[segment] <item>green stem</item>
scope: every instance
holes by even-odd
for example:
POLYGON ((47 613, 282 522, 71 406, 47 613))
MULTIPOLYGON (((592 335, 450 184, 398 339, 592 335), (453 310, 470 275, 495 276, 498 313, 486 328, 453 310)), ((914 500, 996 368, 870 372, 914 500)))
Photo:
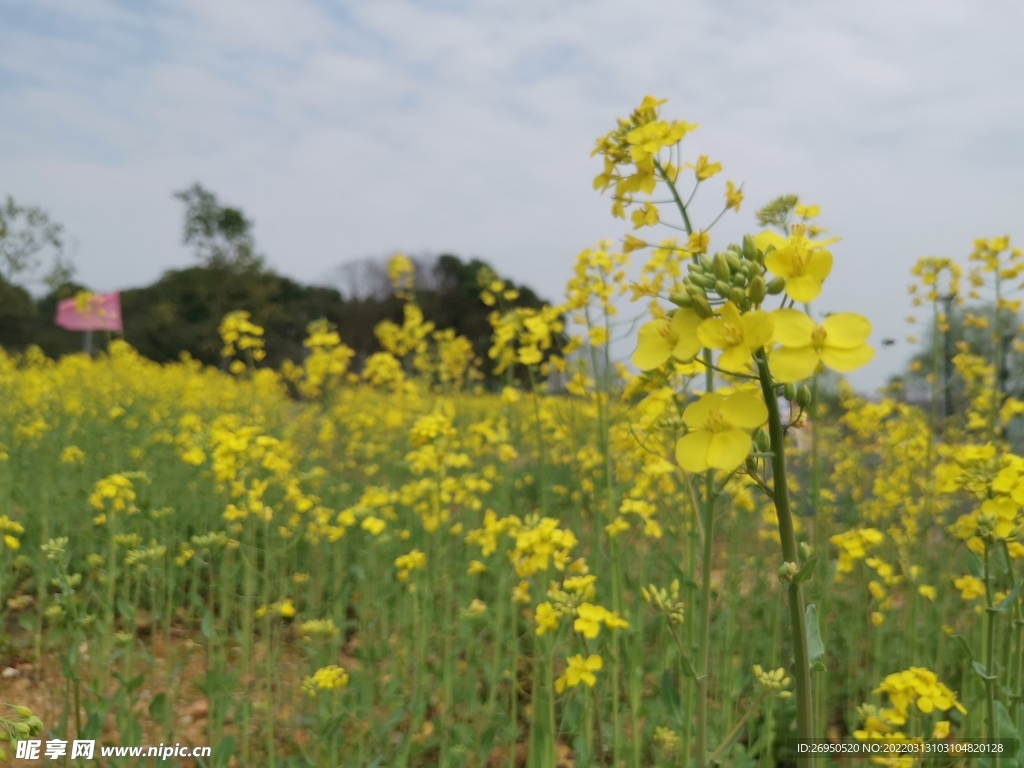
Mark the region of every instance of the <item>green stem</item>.
MULTIPOLYGON (((707 711, 711 581, 711 572, 713 552, 714 502, 714 469, 708 469, 705 474, 705 494, 703 514, 703 540, 701 570, 701 593, 698 622, 698 635, 699 649, 697 673, 697 704, 696 763, 699 768, 707 763, 707 711)), ((706 375, 706 385, 709 392, 713 389, 713 373, 710 368, 711 358, 711 350, 704 350, 704 359, 707 364, 706 375)))
MULTIPOLYGON (((769 417, 768 423, 772 450, 772 470, 774 490, 774 500, 778 522, 784 562, 797 564, 798 560, 797 545, 789 496, 785 458, 784 435, 777 398, 766 355, 763 349, 757 352, 757 364, 763 394, 769 417)), ((804 602, 801 584, 790 582, 787 587, 794 648, 795 678, 797 702, 797 737, 801 739, 813 739, 813 701, 808 644, 804 610, 804 602)), ((814 768, 814 758, 808 758, 806 768, 814 768)))
MULTIPOLYGON (((995 639, 995 619, 997 611, 993 603, 993 594, 990 563, 990 547, 986 543, 984 553, 984 576, 986 595, 986 635, 985 639, 984 660, 986 675, 985 685, 986 691, 986 738, 992 740, 999 736, 995 714, 995 699, 996 671, 994 667, 995 639)), ((999 759, 998 755, 992 755, 992 768, 999 768, 999 759)))

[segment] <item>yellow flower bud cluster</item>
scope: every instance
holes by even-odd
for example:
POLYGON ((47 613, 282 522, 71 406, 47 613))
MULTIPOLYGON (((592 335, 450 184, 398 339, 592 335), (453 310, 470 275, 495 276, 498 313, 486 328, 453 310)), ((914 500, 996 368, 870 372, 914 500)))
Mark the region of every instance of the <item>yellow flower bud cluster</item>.
POLYGON ((641 593, 644 600, 658 611, 664 613, 670 622, 674 624, 682 624, 684 619, 685 602, 679 599, 680 584, 678 579, 673 579, 668 589, 656 587, 653 583, 646 587, 641 587, 641 593))
POLYGON ((349 681, 348 673, 342 668, 336 665, 330 665, 319 669, 311 676, 307 676, 302 683, 302 691, 311 697, 315 697, 324 690, 328 692, 347 688, 349 681))
MULTIPOLYGON (((231 358, 240 354, 247 357, 253 362, 257 362, 265 358, 264 341, 264 329, 250 321, 251 313, 241 310, 228 313, 223 319, 218 330, 223 342, 222 357, 231 358)), ((238 374, 245 370, 246 364, 241 360, 233 360, 229 367, 232 373, 238 374)))
POLYGON ((786 675, 785 669, 781 667, 771 671, 765 671, 760 665, 756 664, 751 667, 757 683, 765 692, 774 694, 779 698, 787 698, 791 696, 791 691, 783 690, 791 684, 791 678, 786 675))
POLYGON ((394 564, 398 569, 397 578, 401 581, 407 581, 412 571, 425 568, 427 563, 427 558, 424 552, 417 549, 413 549, 409 553, 402 555, 395 559, 394 564))

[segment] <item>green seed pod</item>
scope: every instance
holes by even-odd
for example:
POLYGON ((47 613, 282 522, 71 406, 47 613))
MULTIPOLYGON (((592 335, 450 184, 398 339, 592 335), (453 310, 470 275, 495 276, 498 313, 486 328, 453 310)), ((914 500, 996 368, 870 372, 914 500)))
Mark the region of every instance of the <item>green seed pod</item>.
POLYGON ((732 252, 727 250, 724 254, 724 256, 728 264, 733 271, 740 271, 742 268, 742 261, 737 255, 732 252))
POLYGON ((785 287, 785 278, 781 277, 776 277, 767 284, 767 293, 770 295, 776 295, 782 292, 785 287))
POLYGON ((797 387, 795 383, 787 383, 784 388, 784 396, 787 401, 792 402, 796 399, 797 393, 797 387))
POLYGON ((692 307, 692 299, 687 292, 678 292, 670 295, 669 300, 677 306, 685 308, 692 307))
POLYGON ((715 255, 713 262, 713 270, 716 277, 720 280, 727 282, 731 276, 731 270, 730 265, 725 254, 720 252, 715 255))
POLYGON ((762 276, 756 275, 751 279, 747 289, 747 294, 752 302, 757 305, 762 303, 767 294, 767 286, 762 276))
POLYGON ((715 282, 714 290, 723 298, 729 298, 732 288, 732 287, 729 283, 719 280, 715 282))
POLYGON ((754 439, 755 446, 760 453, 768 453, 771 449, 771 445, 770 436, 767 430, 762 427, 755 432, 754 439))
POLYGON ((758 250, 752 236, 748 234, 743 237, 742 251, 744 258, 752 262, 757 260, 758 250))
POLYGON ((809 387, 806 384, 799 386, 796 397, 796 401, 799 407, 805 410, 812 401, 812 393, 809 387))
POLYGON ((714 316, 714 314, 712 309, 705 296, 693 296, 693 309, 701 319, 707 319, 714 316))

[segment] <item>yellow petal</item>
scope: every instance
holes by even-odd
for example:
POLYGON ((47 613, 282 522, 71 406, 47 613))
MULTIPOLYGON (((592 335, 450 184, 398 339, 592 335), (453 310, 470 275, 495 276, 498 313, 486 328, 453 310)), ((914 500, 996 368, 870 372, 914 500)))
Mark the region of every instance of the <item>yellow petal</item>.
POLYGON ((642 325, 638 332, 638 346, 632 357, 632 361, 639 369, 644 371, 651 370, 660 366, 666 362, 672 354, 674 346, 664 332, 669 324, 663 320, 655 320, 642 325))
POLYGON ((772 312, 773 328, 773 336, 774 340, 785 347, 800 347, 809 346, 812 341, 812 335, 816 327, 814 322, 805 313, 791 309, 780 309, 772 312))
POLYGON ((721 354, 718 361, 718 365, 722 370, 733 373, 741 373, 750 369, 752 362, 751 351, 745 346, 739 345, 725 349, 721 354))
POLYGON ((591 654, 588 658, 585 663, 586 668, 593 670, 600 670, 603 666, 603 660, 601 656, 596 654, 591 654))
POLYGON ((852 349, 839 349, 827 347, 821 352, 821 360, 827 367, 838 372, 847 372, 855 370, 865 365, 873 359, 875 353, 871 347, 865 344, 852 349))
POLYGON ((766 269, 777 276, 785 277, 787 278, 795 272, 796 266, 795 256, 791 247, 787 244, 770 253, 765 256, 764 262, 766 269))
POLYGON ((744 341, 748 348, 756 350, 768 343, 773 336, 773 323, 772 316, 767 312, 757 310, 746 313, 742 318, 744 330, 744 341))
POLYGON ((707 453, 712 440, 712 433, 706 430, 698 429, 687 434, 678 441, 676 447, 676 458, 682 468, 689 472, 698 473, 708 469, 707 453))
POLYGON ((765 231, 754 237, 754 241, 757 248, 762 251, 766 251, 768 247, 773 246, 777 249, 781 249, 787 243, 786 239, 777 233, 772 231, 765 231))
POLYGON ((683 414, 683 421, 690 428, 695 429, 703 427, 712 413, 719 410, 725 397, 717 393, 710 393, 703 396, 695 402, 688 405, 683 414))
POLYGON ((697 330, 697 334, 699 341, 702 345, 712 349, 725 349, 728 345, 724 333, 726 327, 726 323, 723 319, 717 318, 708 318, 701 323, 697 330))
POLYGON ((865 343, 871 333, 872 327, 870 322, 863 316, 853 313, 835 313, 828 316, 822 324, 826 334, 825 346, 843 349, 852 349, 865 343))
POLYGON ((712 467, 723 470, 731 470, 743 463, 749 453, 752 442, 749 434, 739 429, 731 429, 713 434, 707 452, 707 463, 712 467))
POLYGON ((822 287, 821 281, 816 277, 812 275, 804 275, 796 277, 787 277, 785 289, 787 294, 796 301, 803 303, 811 302, 820 294, 822 287))
POLYGON ((693 359, 702 350, 702 345, 698 337, 697 329, 703 321, 693 310, 682 308, 676 311, 672 319, 672 330, 678 336, 678 341, 672 353, 676 358, 685 362, 693 359))
POLYGON ((778 382, 789 383, 798 381, 808 378, 814 373, 820 358, 810 345, 803 347, 783 347, 775 349, 769 359, 769 365, 773 376, 778 382))
POLYGON ((752 430, 762 425, 768 419, 768 412, 761 396, 746 392, 738 392, 726 397, 721 407, 721 414, 724 421, 731 426, 752 430))
POLYGON ((819 283, 824 281, 829 275, 831 271, 833 263, 833 259, 832 255, 828 250, 822 249, 816 249, 811 253, 805 268, 807 273, 818 280, 819 283))

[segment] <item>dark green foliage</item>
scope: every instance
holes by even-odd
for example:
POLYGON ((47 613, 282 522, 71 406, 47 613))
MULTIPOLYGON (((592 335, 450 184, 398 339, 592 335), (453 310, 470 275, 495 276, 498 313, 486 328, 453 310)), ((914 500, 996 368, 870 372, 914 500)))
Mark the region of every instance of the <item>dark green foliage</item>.
MULTIPOLYGON (((401 324, 404 301, 390 295, 345 299, 335 288, 304 285, 270 271, 222 265, 172 270, 151 286, 121 292, 125 339, 143 355, 160 363, 178 359, 184 352, 208 365, 219 365, 221 346, 218 328, 223 315, 234 310, 249 310, 254 322, 265 328, 267 357, 263 365, 278 367, 287 358, 299 363, 303 359, 307 324, 322 317, 337 325, 343 341, 357 352, 356 365, 380 348, 373 328, 386 318, 401 324)), ((491 342, 490 309, 481 302, 477 274, 490 266, 480 260, 465 261, 445 254, 432 263, 421 266, 425 287, 416 289, 416 298, 427 320, 433 321, 438 329, 451 328, 471 340, 485 374, 492 365, 486 354, 491 342)), ((25 290, 0 279, 0 346, 15 352, 35 343, 53 357, 82 350, 82 335, 58 328, 53 321, 58 301, 74 296, 83 286, 67 283, 35 303, 25 290)), ((520 286, 516 305, 538 307, 542 303, 532 290, 520 286)), ((109 339, 109 334, 96 334, 95 347, 102 350, 109 339)))

